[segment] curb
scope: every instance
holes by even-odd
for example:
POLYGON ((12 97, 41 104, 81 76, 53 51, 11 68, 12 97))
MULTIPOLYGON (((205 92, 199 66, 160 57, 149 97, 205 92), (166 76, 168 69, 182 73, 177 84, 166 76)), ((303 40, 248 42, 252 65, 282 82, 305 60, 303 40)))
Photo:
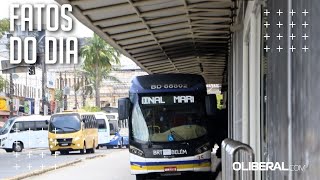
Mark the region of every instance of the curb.
POLYGON ((92 156, 80 159, 65 163, 58 165, 55 167, 46 168, 41 170, 36 170, 32 172, 26 173, 21 175, 15 176, 14 177, 5 179, 6 180, 19 180, 27 178, 34 176, 40 175, 45 173, 51 171, 65 167, 72 165, 77 164, 86 160, 89 160, 97 158, 104 157, 107 155, 103 154, 99 154, 101 155, 92 156))

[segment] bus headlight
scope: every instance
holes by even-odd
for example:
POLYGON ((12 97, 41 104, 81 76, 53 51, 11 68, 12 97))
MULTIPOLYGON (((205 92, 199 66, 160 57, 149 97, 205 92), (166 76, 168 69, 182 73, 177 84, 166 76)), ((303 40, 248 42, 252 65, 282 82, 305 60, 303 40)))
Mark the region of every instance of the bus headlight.
POLYGON ((144 157, 144 152, 141 150, 133 146, 130 146, 129 148, 129 152, 138 156, 144 157))
POLYGON ((211 144, 207 143, 197 148, 196 151, 197 154, 200 154, 209 150, 210 149, 209 146, 211 144))
POLYGON ((76 137, 75 139, 74 137, 74 141, 76 141, 80 140, 80 137, 76 137))

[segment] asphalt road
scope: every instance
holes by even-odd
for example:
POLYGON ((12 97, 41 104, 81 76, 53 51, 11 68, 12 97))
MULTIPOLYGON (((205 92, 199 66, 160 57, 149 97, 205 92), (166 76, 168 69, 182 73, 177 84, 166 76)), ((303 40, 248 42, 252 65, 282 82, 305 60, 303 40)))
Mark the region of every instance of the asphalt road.
POLYGON ((120 149, 112 151, 114 152, 108 154, 104 157, 94 159, 90 160, 86 160, 83 162, 79 163, 63 168, 48 172, 47 173, 29 178, 26 180, 58 180, 56 179, 62 180, 66 179, 89 180, 87 179, 94 180, 135 180, 135 176, 131 175, 128 162, 129 154, 127 149, 119 150, 120 149))
MULTIPOLYGON (((67 179, 88 180, 86 179, 95 180, 135 180, 135 176, 131 175, 128 159, 129 159, 129 153, 127 149, 98 149, 95 154, 89 154, 81 155, 77 153, 66 155, 51 156, 47 150, 26 150, 18 155, 17 159, 14 153, 10 153, 0 152, 0 179, 3 179, 18 175, 24 174, 28 172, 32 172, 36 170, 41 170, 43 164, 45 168, 54 167, 55 164, 58 165, 79 159, 83 159, 81 162, 61 168, 47 172, 43 174, 27 178, 27 180, 62 180, 67 179), (106 155, 103 157, 99 157, 92 159, 85 159, 86 157, 95 156, 97 155, 106 155), (29 159, 29 151, 32 154, 29 159), (42 153, 44 154, 42 159, 42 153)), ((190 177, 175 176, 170 178, 166 177, 160 179, 167 180, 180 180, 192 179, 203 180, 207 178, 202 178, 195 174, 194 176, 190 177)), ((221 180, 221 176, 217 179, 221 180)))
POLYGON ((23 174, 37 170, 41 170, 43 168, 55 167, 55 165, 59 166, 59 165, 80 159, 85 159, 83 158, 99 155, 106 154, 110 154, 114 152, 119 151, 119 149, 102 149, 96 150, 95 154, 84 154, 82 155, 77 152, 72 152, 68 155, 60 155, 58 152, 58 155, 53 157, 48 149, 25 149, 20 153, 6 153, 4 150, 0 149, 0 179, 4 179, 23 174))
MULTIPOLYGON (((58 180, 56 179, 62 180, 66 179, 89 180, 87 179, 94 180, 135 180, 135 176, 130 174, 130 168, 128 160, 129 156, 128 150, 124 149, 122 150, 116 150, 109 154, 104 157, 90 160, 86 160, 80 163, 76 164, 63 168, 48 172, 47 173, 29 178, 26 180, 58 180)), ((190 179, 203 180, 206 178, 201 178, 196 174, 191 177, 185 177, 179 176, 160 178, 158 179, 165 180, 185 180, 190 179)), ((216 179, 221 180, 221 177, 216 179)))

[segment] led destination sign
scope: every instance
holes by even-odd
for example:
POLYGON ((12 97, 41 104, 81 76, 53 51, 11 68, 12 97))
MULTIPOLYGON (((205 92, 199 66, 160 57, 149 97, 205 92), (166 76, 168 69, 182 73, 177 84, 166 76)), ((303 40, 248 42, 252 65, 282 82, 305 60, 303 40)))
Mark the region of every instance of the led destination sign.
POLYGON ((146 105, 162 104, 165 105, 181 104, 185 104, 194 103, 194 96, 187 95, 185 96, 143 96, 141 99, 141 104, 146 105))

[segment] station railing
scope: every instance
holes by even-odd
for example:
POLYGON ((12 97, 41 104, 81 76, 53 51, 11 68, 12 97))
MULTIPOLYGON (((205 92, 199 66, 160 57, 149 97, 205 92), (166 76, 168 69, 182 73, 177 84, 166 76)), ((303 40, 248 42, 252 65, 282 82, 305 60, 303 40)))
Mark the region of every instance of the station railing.
POLYGON ((252 149, 249 145, 230 139, 225 139, 222 143, 222 180, 254 180, 254 171, 248 170, 249 161, 250 162, 254 162, 254 153, 252 149), (235 165, 235 171, 232 164, 236 162, 240 162, 236 164, 235 165), (245 168, 240 170, 239 169, 239 163, 242 163, 241 168, 245 168))

